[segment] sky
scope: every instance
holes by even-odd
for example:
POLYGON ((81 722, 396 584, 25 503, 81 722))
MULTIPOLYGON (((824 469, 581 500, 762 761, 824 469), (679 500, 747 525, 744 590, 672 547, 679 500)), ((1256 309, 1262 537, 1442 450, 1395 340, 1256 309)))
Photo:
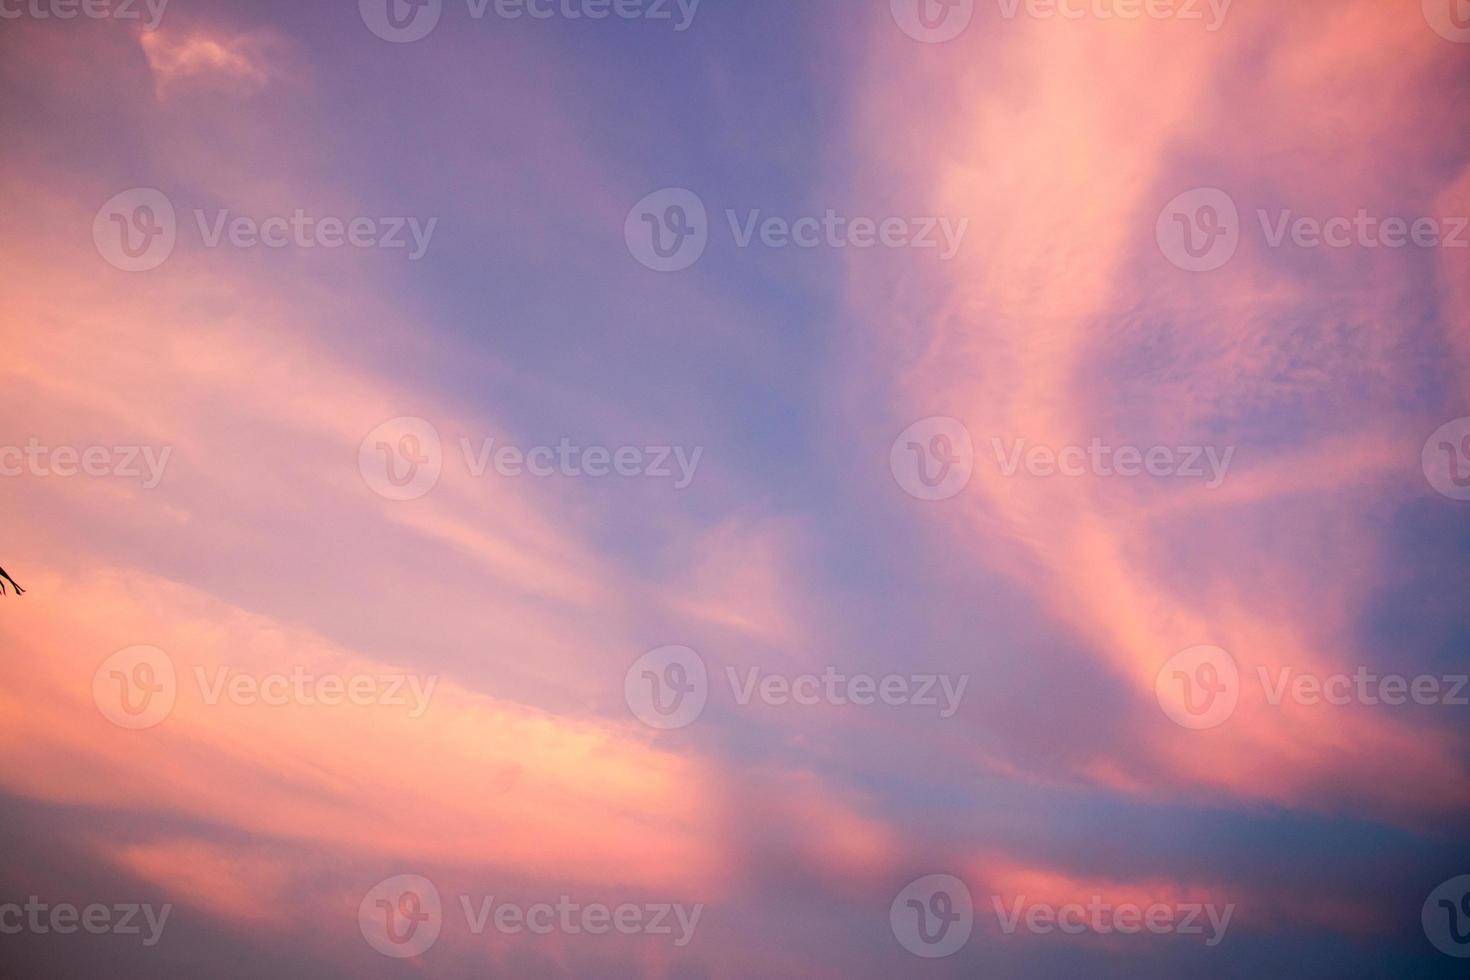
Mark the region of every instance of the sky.
POLYGON ((1470 955, 1470 602, 1470 133, 1470 4, 1463 0, 412 0, 255 1, 0 0, 1 565, 13 579, 0 601, 0 963, 8 976, 222 977, 1452 977, 1470 955))

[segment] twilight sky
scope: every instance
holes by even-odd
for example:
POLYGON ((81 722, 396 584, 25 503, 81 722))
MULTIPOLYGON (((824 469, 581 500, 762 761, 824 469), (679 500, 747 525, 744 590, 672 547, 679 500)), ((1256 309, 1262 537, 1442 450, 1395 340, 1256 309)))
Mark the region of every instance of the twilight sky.
POLYGON ((1454 0, 342 0, 0 1, 1 564, 26 591, 0 597, 0 968, 20 977, 1453 977, 1470 956, 1470 292, 1470 1, 1454 0), (93 932, 53 915, 62 906, 111 910, 93 932))

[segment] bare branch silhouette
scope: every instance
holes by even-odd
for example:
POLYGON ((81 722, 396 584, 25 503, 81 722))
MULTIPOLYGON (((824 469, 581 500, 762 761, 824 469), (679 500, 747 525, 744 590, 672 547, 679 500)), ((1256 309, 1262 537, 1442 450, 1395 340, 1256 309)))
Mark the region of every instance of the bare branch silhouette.
POLYGON ((4 582, 8 581, 14 589, 17 596, 24 595, 25 591, 13 578, 0 567, 0 595, 6 594, 4 582))

